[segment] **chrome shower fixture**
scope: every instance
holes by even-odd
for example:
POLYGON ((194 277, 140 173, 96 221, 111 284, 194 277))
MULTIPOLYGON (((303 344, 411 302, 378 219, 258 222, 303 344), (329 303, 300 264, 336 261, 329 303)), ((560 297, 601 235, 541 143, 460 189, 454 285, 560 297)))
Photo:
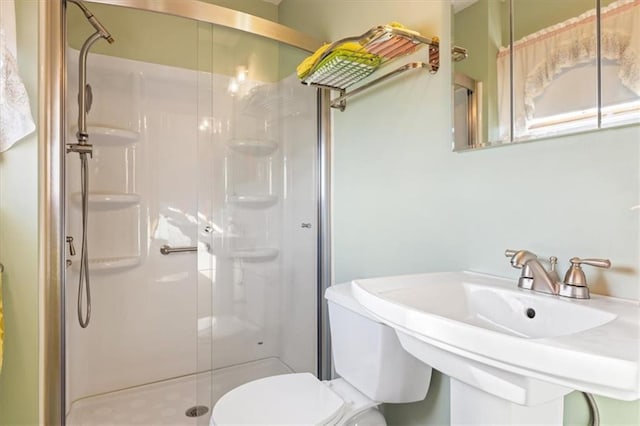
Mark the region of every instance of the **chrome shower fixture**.
POLYGON ((108 31, 92 13, 84 4, 81 0, 67 0, 68 2, 76 4, 82 11, 87 19, 100 35, 103 38, 107 40, 110 44, 114 42, 114 40, 111 35, 108 31))
POLYGON ((88 176, 88 156, 93 156, 93 146, 88 142, 89 138, 87 127, 87 116, 93 100, 92 88, 87 82, 87 56, 94 43, 100 39, 104 39, 110 43, 114 42, 112 36, 86 6, 79 0, 66 0, 80 8, 89 22, 94 28, 96 32, 89 36, 81 47, 79 57, 79 64, 78 113, 78 127, 76 135, 77 143, 67 145, 67 153, 72 152, 79 154, 81 162, 81 188, 82 210, 82 231, 81 254, 78 289, 77 310, 79 323, 82 328, 86 328, 90 322, 91 314, 91 289, 90 285, 88 247, 87 238, 88 216, 88 189, 89 185, 88 176), (86 295, 86 306, 83 302, 83 295, 86 295))

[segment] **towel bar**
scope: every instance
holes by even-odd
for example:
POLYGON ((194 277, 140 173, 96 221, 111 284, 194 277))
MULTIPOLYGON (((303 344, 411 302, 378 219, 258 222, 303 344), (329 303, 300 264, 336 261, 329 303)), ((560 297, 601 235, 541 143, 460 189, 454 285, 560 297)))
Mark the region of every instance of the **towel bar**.
POLYGON ((424 37, 414 31, 390 25, 374 27, 362 35, 344 38, 333 43, 317 58, 306 75, 302 79, 302 84, 339 91, 339 96, 331 102, 331 107, 344 111, 346 107, 346 99, 392 77, 412 69, 426 69, 434 75, 440 67, 440 49, 438 37, 428 38, 424 37), (428 46, 428 62, 414 62, 400 67, 349 92, 345 89, 356 83, 360 82, 388 63, 416 51, 424 45, 428 46), (360 45, 360 50, 342 52, 341 47, 349 43, 360 45))
POLYGON ((340 91, 340 95, 331 101, 330 106, 333 108, 337 108, 343 111, 346 107, 346 99, 368 89, 369 88, 388 79, 397 75, 413 69, 425 69, 432 70, 431 65, 423 62, 411 62, 394 70, 347 93, 344 89, 340 91))

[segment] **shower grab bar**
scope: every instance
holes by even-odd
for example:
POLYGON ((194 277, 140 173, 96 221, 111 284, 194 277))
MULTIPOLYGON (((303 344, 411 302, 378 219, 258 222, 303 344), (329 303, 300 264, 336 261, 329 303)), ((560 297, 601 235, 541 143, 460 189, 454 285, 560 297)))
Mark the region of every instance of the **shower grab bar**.
POLYGON ((172 247, 168 245, 163 245, 160 249, 160 253, 163 255, 168 255, 174 253, 193 252, 197 252, 198 248, 197 246, 172 247))

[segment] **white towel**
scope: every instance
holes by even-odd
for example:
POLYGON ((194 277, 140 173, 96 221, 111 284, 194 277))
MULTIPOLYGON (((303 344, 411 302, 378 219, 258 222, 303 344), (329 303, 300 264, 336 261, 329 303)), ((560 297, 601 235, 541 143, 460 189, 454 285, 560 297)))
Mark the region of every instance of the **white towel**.
POLYGON ((5 151, 18 141, 35 130, 35 124, 31 114, 29 100, 26 90, 18 72, 16 34, 15 7, 14 0, 0 0, 0 152, 5 151))

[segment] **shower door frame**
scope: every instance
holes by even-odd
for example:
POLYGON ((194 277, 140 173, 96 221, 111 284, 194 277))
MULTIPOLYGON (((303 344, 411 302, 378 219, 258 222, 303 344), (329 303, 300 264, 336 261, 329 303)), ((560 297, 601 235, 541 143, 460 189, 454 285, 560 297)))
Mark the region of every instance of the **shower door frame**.
MULTIPOLYGON (((39 3, 39 122, 39 154, 41 170, 39 181, 39 226, 40 232, 39 253, 40 299, 39 332, 39 423, 46 425, 65 425, 66 386, 65 347, 66 340, 65 329, 65 213, 66 121, 65 117, 67 61, 66 56, 66 0, 50 0, 39 3)), ((332 372, 327 309, 323 297, 324 291, 333 281, 331 232, 332 166, 332 145, 330 95, 327 89, 318 89, 317 102, 317 163, 318 171, 317 194, 317 296, 318 376, 322 379, 331 378, 332 372)), ((280 24, 242 12, 195 0, 168 0, 161 2, 154 0, 84 0, 88 3, 97 3, 171 15, 230 28, 271 39, 310 52, 315 51, 322 43, 310 36, 280 24)))

